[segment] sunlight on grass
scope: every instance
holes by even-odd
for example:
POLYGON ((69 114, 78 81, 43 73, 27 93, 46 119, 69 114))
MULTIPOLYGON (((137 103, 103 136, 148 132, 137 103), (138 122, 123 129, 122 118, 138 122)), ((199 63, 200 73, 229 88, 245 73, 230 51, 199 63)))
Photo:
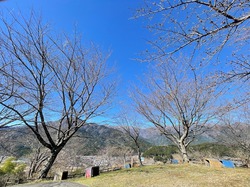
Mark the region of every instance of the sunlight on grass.
POLYGON ((139 168, 135 168, 124 170, 106 173, 101 173, 101 175, 93 178, 87 179, 83 177, 81 178, 70 180, 72 181, 84 184, 90 187, 154 187, 158 187, 175 186, 184 187, 203 186, 207 187, 214 186, 218 187, 229 186, 227 187, 236 186, 243 187, 250 186, 250 169, 242 169, 238 168, 234 169, 228 169, 224 168, 216 169, 200 165, 165 165, 163 166, 146 166, 139 168))

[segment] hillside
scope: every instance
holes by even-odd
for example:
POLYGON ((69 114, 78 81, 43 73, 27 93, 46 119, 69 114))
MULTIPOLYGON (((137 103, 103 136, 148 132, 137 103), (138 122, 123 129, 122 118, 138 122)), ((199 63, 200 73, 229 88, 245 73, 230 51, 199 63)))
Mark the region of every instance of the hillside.
MULTIPOLYGON (((173 143, 169 140, 156 129, 157 128, 145 128, 141 130, 141 137, 143 138, 152 144, 158 146, 170 145, 173 143)), ((192 143, 195 144, 199 144, 209 142, 215 142, 215 139, 211 137, 215 137, 217 133, 218 129, 216 129, 216 132, 212 130, 209 131, 197 137, 197 139, 192 143)))
MULTIPOLYGON (((78 155, 86 156, 87 155, 95 155, 102 154, 103 151, 113 148, 120 149, 125 149, 134 146, 130 139, 123 134, 117 127, 106 125, 99 125, 92 123, 80 128, 77 134, 69 141, 64 150, 65 151, 69 151, 73 150, 78 155)), ((39 144, 33 134, 26 126, 19 127, 0 129, 0 155, 12 155, 17 157, 21 157, 30 154, 33 150, 38 148, 39 144)), ((167 138, 162 135, 154 128, 145 128, 141 130, 141 141, 142 149, 145 150, 153 145, 158 146, 168 145, 172 144, 167 138)), ((193 145, 198 144, 210 142, 211 143, 216 143, 216 139, 219 144, 224 143, 219 141, 218 136, 225 128, 222 126, 211 130, 198 137, 193 143, 193 145)))
MULTIPOLYGON (((98 125, 93 123, 84 126, 80 128, 77 134, 69 141, 64 150, 71 151, 72 148, 78 155, 95 155, 102 151, 111 147, 133 147, 133 144, 129 138, 125 136, 122 132, 117 129, 115 129, 106 125, 98 125)), ((21 157, 26 155, 32 152, 32 150, 38 148, 39 144, 33 134, 27 127, 23 126, 22 127, 8 128, 0 130, 0 155, 12 155, 17 157, 21 157)), ((146 149, 151 145, 145 139, 140 139, 142 145, 143 145, 142 149, 146 149)))

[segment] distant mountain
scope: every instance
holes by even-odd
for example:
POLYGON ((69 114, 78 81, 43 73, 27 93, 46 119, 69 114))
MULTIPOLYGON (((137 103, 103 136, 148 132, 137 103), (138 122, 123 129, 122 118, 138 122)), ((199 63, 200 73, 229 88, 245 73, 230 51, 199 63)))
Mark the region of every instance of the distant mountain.
MULTIPOLYGON (((133 147, 133 143, 130 138, 129 138, 122 132, 117 129, 111 127, 106 125, 99 125, 93 123, 82 126, 78 131, 74 137, 69 141, 64 150, 70 151, 72 149, 79 155, 96 155, 102 150, 106 149, 110 147, 121 147, 119 148, 128 147, 133 147)), ((39 144, 33 134, 25 125, 21 127, 10 128, 2 129, 0 132, 0 155, 12 155, 18 157, 24 156, 32 152, 33 149, 38 148, 39 144)), ((145 149, 149 148, 152 145, 143 138, 141 140, 142 148, 145 149)))
MULTIPOLYGON (((145 129, 141 129, 141 134, 142 138, 143 138, 147 141, 154 145, 159 146, 164 146, 174 144, 163 135, 155 128, 143 128, 145 129)), ((214 134, 213 130, 211 130, 197 137, 197 139, 192 143, 195 144, 199 144, 207 142, 212 142, 216 141, 210 136, 210 134, 214 134)))
MULTIPOLYGON (((79 130, 78 135, 84 142, 81 153, 83 155, 94 155, 98 153, 99 151, 104 149, 108 147, 133 147, 133 142, 131 142, 131 139, 127 137, 124 133, 119 130, 114 128, 107 125, 106 125, 89 124, 84 126, 79 130)), ((148 148, 151 144, 145 140, 143 138, 140 140, 142 144, 144 149, 148 148)))
POLYGON ((141 129, 141 134, 142 138, 143 138, 147 141, 154 145, 161 146, 163 146, 171 144, 171 142, 155 128, 145 128, 141 129))
MULTIPOLYGON (((114 147, 122 149, 126 147, 131 147, 135 149, 133 143, 130 138, 129 138, 115 126, 104 125, 100 125, 93 123, 82 126, 73 138, 69 141, 64 150, 65 151, 70 151, 74 149, 74 152, 78 155, 95 155, 99 154, 103 150, 108 149, 114 147)), ((13 155, 17 157, 25 156, 31 153, 39 144, 31 131, 25 126, 19 126, 21 127, 7 128, 0 129, 0 155, 13 155)), ((145 150, 153 145, 159 146, 160 145, 168 145, 173 144, 155 128, 142 128, 141 131, 141 140, 142 149, 145 150)), ((198 144, 216 141, 216 136, 223 130, 223 126, 221 126, 210 130, 199 136, 192 144, 198 144)))

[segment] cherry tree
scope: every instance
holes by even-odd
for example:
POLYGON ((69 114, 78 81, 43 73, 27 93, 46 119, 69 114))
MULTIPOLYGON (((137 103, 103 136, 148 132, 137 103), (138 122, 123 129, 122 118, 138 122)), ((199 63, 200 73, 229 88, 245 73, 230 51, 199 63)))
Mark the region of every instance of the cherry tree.
POLYGON ((113 94, 115 84, 109 78, 110 73, 107 67, 107 60, 109 55, 103 55, 97 46, 91 45, 87 49, 83 45, 81 39, 76 32, 71 36, 64 34, 58 36, 54 33, 49 25, 43 22, 41 18, 33 13, 29 17, 19 14, 12 14, 8 15, 8 19, 3 16, 1 19, 0 38, 0 60, 1 66, 0 73, 3 81, 1 81, 0 108, 4 110, 11 115, 8 120, 28 127, 38 141, 46 148, 50 151, 50 155, 46 161, 46 163, 40 174, 39 178, 45 178, 57 157, 57 156, 67 143, 83 125, 88 125, 90 119, 92 119, 103 114, 109 104, 110 99, 113 94))

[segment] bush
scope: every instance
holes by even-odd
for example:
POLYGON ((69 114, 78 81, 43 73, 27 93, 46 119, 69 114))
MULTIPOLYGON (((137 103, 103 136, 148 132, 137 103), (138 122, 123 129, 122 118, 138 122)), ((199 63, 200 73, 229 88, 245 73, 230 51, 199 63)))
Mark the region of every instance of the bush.
POLYGON ((160 161, 164 163, 168 162, 166 161, 172 158, 172 154, 174 154, 178 152, 178 150, 177 146, 171 145, 167 146, 154 146, 150 148, 146 151, 143 154, 144 157, 154 158, 155 161, 160 161))
POLYGON ((84 169, 83 168, 79 168, 71 172, 71 175, 74 176, 83 176, 84 172, 84 169))
POLYGON ((169 161, 169 158, 160 156, 155 156, 154 159, 155 162, 160 161, 158 162, 163 162, 164 164, 167 163, 168 159, 169 161))
POLYGON ((202 157, 210 156, 215 157, 221 157, 226 156, 233 157, 236 155, 234 154, 236 150, 234 148, 219 144, 213 143, 201 143, 203 144, 194 145, 190 146, 188 150, 192 153, 198 152, 202 157))
POLYGON ((16 162, 16 158, 12 157, 11 157, 7 159, 1 164, 0 165, 0 186, 6 186, 7 182, 9 182, 11 180, 18 180, 18 181, 24 178, 24 170, 26 166, 25 164, 20 164, 16 162))

